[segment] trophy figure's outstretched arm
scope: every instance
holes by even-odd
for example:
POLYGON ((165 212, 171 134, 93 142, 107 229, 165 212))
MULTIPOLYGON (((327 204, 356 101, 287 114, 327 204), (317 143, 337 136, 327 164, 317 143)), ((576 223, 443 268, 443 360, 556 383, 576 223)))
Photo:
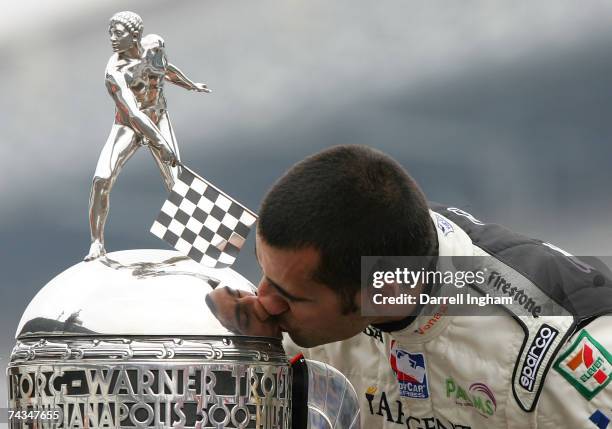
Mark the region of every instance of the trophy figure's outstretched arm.
POLYGON ((206 84, 193 82, 179 69, 174 65, 168 62, 166 69, 165 79, 170 82, 185 89, 208 93, 212 92, 207 86, 206 84))
POLYGON ((134 96, 121 73, 113 73, 109 75, 109 89, 118 109, 127 117, 133 129, 150 143, 149 144, 157 149, 161 152, 162 162, 175 166, 178 160, 171 147, 153 121, 144 113, 139 109, 134 96))

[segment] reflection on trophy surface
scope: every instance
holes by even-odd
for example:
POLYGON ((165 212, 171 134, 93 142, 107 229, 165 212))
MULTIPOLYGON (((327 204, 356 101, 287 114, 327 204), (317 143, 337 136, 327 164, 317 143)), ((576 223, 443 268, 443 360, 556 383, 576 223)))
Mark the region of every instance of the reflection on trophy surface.
POLYGON ((225 328, 211 313, 205 303, 206 297, 214 288, 231 284, 234 290, 252 294, 254 286, 231 269, 211 270, 171 250, 138 250, 113 253, 92 263, 82 262, 61 273, 39 292, 25 311, 17 332, 18 342, 13 352, 9 375, 11 407, 28 407, 56 411, 55 427, 256 427, 289 428, 291 384, 290 368, 279 339, 273 337, 237 336, 225 328))
POLYGON ((125 11, 116 14, 110 19, 109 33, 114 53, 107 65, 105 75, 106 87, 116 106, 115 119, 109 136, 101 152, 94 175, 90 198, 90 209, 91 248, 84 260, 92 260, 104 255, 104 228, 109 209, 110 191, 123 166, 141 145, 148 146, 159 168, 168 191, 172 188, 178 175, 179 150, 167 110, 163 89, 165 80, 189 90, 201 92, 211 92, 205 84, 193 82, 175 66, 167 61, 165 52, 164 41, 160 36, 153 34, 142 36, 143 24, 141 17, 133 12, 125 11))
POLYGON ((248 291, 242 291, 228 286, 217 288, 207 295, 206 302, 211 311, 224 326, 231 331, 238 334, 257 336, 281 337, 279 325, 272 320, 267 314, 257 299, 255 293, 248 291))
POLYGON ((98 161, 90 198, 91 250, 85 261, 70 267, 46 284, 31 301, 20 320, 7 372, 9 395, 9 428, 181 428, 218 429, 359 428, 360 411, 354 388, 340 372, 326 364, 297 357, 289 361, 283 348, 278 324, 261 309, 253 284, 230 268, 257 218, 254 213, 180 163, 179 156, 162 91, 164 79, 188 89, 209 92, 206 85, 193 83, 165 59, 163 40, 156 35, 142 36, 142 19, 130 11, 113 15, 109 29, 114 52, 107 66, 106 83, 117 108, 110 136, 98 161), (127 250, 105 254, 102 230, 108 213, 109 192, 122 166, 142 144, 148 146, 158 165, 170 193, 151 231, 179 250, 127 250))
MULTIPOLYGON (((132 250, 111 253, 93 262, 82 262, 64 271, 45 286, 29 304, 17 329, 17 340, 8 370, 10 409, 48 412, 37 420, 38 427, 61 428, 171 428, 359 428, 359 408, 355 392, 349 382, 335 369, 319 362, 307 361, 291 366, 282 347, 278 331, 269 323, 260 321, 253 306, 255 287, 231 268, 217 269, 205 267, 174 251, 162 250, 132 250)), ((33 427, 12 419, 11 428, 33 427)))

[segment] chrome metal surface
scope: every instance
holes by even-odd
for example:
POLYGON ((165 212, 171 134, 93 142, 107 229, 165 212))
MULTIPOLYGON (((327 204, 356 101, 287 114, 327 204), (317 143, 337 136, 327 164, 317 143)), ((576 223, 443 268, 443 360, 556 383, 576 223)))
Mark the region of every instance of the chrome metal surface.
POLYGON ((237 335, 220 322, 206 303, 206 296, 214 290, 228 286, 246 293, 254 294, 255 286, 230 268, 219 269, 207 268, 174 251, 162 250, 127 250, 109 254, 92 262, 81 262, 58 275, 39 291, 27 307, 18 326, 16 334, 17 339, 34 338, 49 338, 55 336, 110 336, 117 335, 125 337, 144 335, 149 336, 211 336, 232 337, 237 335))
POLYGON ((308 408, 308 422, 292 422, 313 429, 358 428, 359 410, 352 385, 337 371, 321 362, 308 361, 308 404, 291 404, 292 373, 279 337, 254 335, 265 331, 265 321, 257 321, 257 314, 252 312, 250 329, 237 335, 236 329, 246 329, 239 321, 239 310, 256 305, 255 286, 232 270, 208 268, 174 251, 160 250, 130 250, 112 253, 91 262, 81 262, 55 277, 37 294, 25 311, 17 331, 17 339, 7 371, 10 410, 44 412, 53 419, 37 420, 35 425, 22 420, 11 420, 9 428, 127 428, 188 428, 215 429, 230 428, 287 429, 291 427, 292 406, 308 408))
POLYGON ((208 361, 225 361, 251 363, 287 364, 287 358, 280 342, 274 339, 242 337, 203 337, 187 339, 179 338, 76 338, 56 338, 18 341, 12 352, 10 366, 36 361, 40 362, 49 361, 60 362, 98 360, 115 360, 141 358, 162 360, 177 359, 198 359, 208 361))
POLYGON ((329 365, 318 361, 306 360, 308 371, 308 429, 360 429, 360 409, 357 395, 352 385, 339 371, 329 365))
POLYGON ((174 251, 156 250, 132 250, 112 253, 91 262, 82 262, 68 269, 49 282, 36 296, 25 311, 17 331, 17 339, 7 371, 10 409, 14 411, 36 412, 48 417, 33 423, 15 418, 9 422, 10 428, 128 428, 235 428, 286 429, 290 427, 291 409, 291 370, 279 338, 237 335, 222 325, 206 302, 206 297, 215 291, 217 310, 236 307, 232 297, 244 294, 253 299, 254 285, 232 270, 207 268, 174 251))
POLYGON ((143 27, 142 19, 135 13, 126 11, 115 14, 110 20, 109 33, 113 53, 107 64, 105 74, 105 85, 116 106, 114 123, 99 158, 92 183, 89 205, 89 218, 91 233, 91 247, 84 260, 93 260, 105 254, 104 243, 104 227, 109 212, 110 192, 122 168, 140 146, 148 146, 160 171, 167 189, 171 189, 178 175, 180 156, 172 125, 168 114, 164 92, 164 81, 169 82, 185 89, 207 93, 211 92, 205 84, 193 82, 177 67, 167 61, 163 39, 156 34, 142 35, 143 27))

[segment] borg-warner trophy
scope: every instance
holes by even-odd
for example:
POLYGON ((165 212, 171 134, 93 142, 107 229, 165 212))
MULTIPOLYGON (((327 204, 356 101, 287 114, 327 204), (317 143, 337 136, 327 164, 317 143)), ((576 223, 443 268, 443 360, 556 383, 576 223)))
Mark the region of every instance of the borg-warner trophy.
MULTIPOLYGON (((46 284, 28 305, 19 324, 7 374, 9 394, 9 428, 246 428, 265 429, 304 428, 359 428, 359 407, 354 389, 342 374, 327 364, 297 358, 290 361, 284 352, 278 327, 258 321, 248 300, 256 300, 256 287, 230 267, 257 216, 223 192, 179 163, 177 151, 166 150, 168 141, 154 138, 171 135, 173 147, 177 147, 164 108, 151 110, 145 102, 150 87, 160 88, 160 79, 171 80, 182 74, 175 67, 170 74, 159 74, 156 82, 144 74, 152 73, 147 62, 131 74, 132 84, 120 89, 119 101, 139 110, 147 119, 128 112, 126 124, 115 124, 105 150, 125 155, 121 160, 104 158, 104 163, 115 162, 107 193, 120 168, 139 145, 147 145, 158 162, 171 192, 151 230, 178 250, 125 250, 106 254, 93 229, 108 213, 108 194, 91 206, 93 249, 85 260, 69 268, 46 284)), ((122 12, 111 18, 111 41, 116 30, 122 32, 123 41, 113 41, 116 56, 138 43, 143 21, 132 12, 122 12)), ((139 47, 131 53, 145 57, 151 54, 139 47)), ((158 53, 159 64, 166 64, 164 55, 158 53)))

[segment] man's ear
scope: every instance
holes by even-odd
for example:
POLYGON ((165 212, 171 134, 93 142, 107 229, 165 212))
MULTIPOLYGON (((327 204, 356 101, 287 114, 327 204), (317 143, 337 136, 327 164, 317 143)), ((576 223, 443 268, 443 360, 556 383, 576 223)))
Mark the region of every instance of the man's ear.
POLYGON ((397 282, 394 282, 390 283, 385 283, 382 287, 378 289, 378 293, 379 293, 386 297, 396 297, 400 295, 401 291, 401 287, 397 282))
POLYGON ((385 283, 379 287, 375 287, 372 285, 366 288, 362 287, 360 291, 356 296, 360 304, 362 315, 367 316, 384 317, 397 312, 397 304, 389 304, 385 298, 398 297, 402 294, 401 285, 395 282, 391 282, 389 283, 385 283))
POLYGON ((361 289, 355 293, 353 299, 353 308, 357 310, 358 312, 361 308, 362 310, 362 305, 364 301, 364 292, 363 288, 359 288, 361 289))

